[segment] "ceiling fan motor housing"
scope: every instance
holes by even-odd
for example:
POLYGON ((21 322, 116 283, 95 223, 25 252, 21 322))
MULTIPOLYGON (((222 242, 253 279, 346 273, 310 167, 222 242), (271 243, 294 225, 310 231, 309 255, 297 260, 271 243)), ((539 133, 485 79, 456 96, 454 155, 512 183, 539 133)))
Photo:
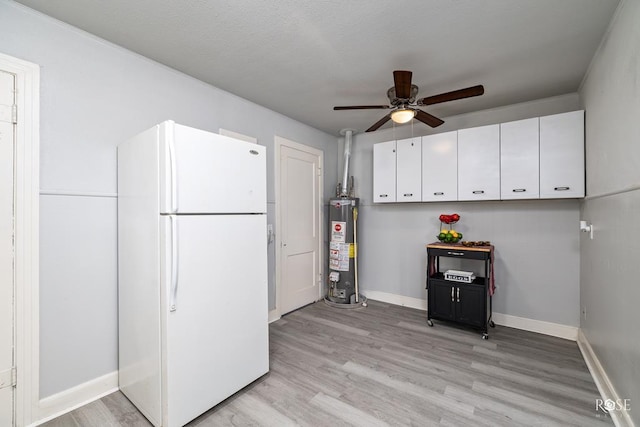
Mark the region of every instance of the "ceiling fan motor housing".
POLYGON ((387 92, 387 96, 392 106, 396 106, 406 104, 413 104, 415 101, 419 90, 418 86, 412 84, 411 87, 410 98, 406 99, 403 99, 396 97, 396 92, 394 87, 389 88, 387 92))

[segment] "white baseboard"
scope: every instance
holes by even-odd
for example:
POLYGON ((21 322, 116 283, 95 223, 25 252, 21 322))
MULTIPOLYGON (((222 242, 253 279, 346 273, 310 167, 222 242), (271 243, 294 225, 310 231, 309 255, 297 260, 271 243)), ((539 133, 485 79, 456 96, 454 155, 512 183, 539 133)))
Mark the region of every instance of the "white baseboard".
MULTIPOLYGON (((578 329, 577 327, 570 326, 532 319, 493 312, 492 318, 496 324, 500 325, 562 338, 574 341, 577 339, 578 329)), ((363 294, 369 299, 426 311, 427 307, 426 295, 424 299, 409 297, 378 291, 363 291, 363 294)))
POLYGON ((275 309, 268 312, 268 322, 271 323, 276 321, 280 319, 281 317, 277 309, 275 309))
POLYGON ((426 311, 427 307, 426 294, 424 299, 410 297, 393 294, 379 291, 363 290, 361 293, 369 299, 383 302, 407 307, 426 311))
POLYGON ((493 312, 492 318, 496 324, 514 328, 561 338, 573 341, 576 341, 578 336, 578 327, 537 320, 499 313, 493 312))
MULTIPOLYGON (((620 397, 616 391, 613 385, 587 339, 582 330, 579 330, 577 341, 578 345, 589 370, 600 393, 603 400, 611 399, 615 402, 619 401, 620 397)), ((628 411, 610 411, 609 414, 614 423, 618 427, 634 427, 635 425, 628 411)))
POLYGON ((60 416, 118 390, 118 370, 110 373, 45 398, 39 401, 38 420, 31 425, 36 426, 60 416))

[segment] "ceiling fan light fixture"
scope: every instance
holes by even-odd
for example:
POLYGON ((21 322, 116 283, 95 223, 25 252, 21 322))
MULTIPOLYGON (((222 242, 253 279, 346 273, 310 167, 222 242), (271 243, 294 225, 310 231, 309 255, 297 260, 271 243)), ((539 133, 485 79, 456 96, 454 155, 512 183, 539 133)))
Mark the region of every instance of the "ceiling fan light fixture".
POLYGON ((413 119, 416 115, 416 111, 412 109, 407 108, 403 108, 393 111, 391 114, 391 118, 395 123, 402 124, 406 123, 413 119))

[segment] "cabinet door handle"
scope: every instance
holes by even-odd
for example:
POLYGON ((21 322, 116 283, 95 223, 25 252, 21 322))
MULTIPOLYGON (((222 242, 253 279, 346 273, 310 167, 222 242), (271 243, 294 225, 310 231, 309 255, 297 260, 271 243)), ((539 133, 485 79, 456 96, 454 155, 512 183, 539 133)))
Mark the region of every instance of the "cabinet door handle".
POLYGON ((554 190, 557 191, 566 191, 570 189, 571 188, 567 186, 565 187, 555 187, 554 190))
POLYGON ((454 287, 452 287, 451 290, 451 301, 454 302, 455 302, 454 295, 454 287))
POLYGON ((433 194, 436 196, 440 196, 444 195, 444 192, 434 192, 433 194))
POLYGON ((454 252, 448 251, 447 253, 448 255, 459 256, 464 256, 464 252, 454 252))
POLYGON ((404 193, 404 197, 412 197, 413 195, 413 193, 404 193))
POLYGON ((456 292, 457 297, 457 301, 459 304, 460 300, 460 289, 458 286, 457 290, 457 294, 456 292))
POLYGON ((484 194, 484 190, 476 190, 471 193, 475 194, 484 194))
POLYGON ((526 192, 526 189, 522 188, 518 189, 514 189, 511 191, 519 193, 520 192, 526 192))
POLYGON ((388 195, 386 194, 380 194, 379 197, 384 198, 388 197, 388 195))

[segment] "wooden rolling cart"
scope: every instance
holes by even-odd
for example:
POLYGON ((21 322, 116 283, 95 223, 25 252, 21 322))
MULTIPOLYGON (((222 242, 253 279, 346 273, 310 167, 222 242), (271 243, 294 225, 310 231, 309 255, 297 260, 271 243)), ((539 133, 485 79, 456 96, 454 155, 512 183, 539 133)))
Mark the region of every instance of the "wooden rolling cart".
POLYGON ((432 319, 454 322, 482 330, 482 339, 488 339, 488 327, 495 327, 492 317, 492 296, 494 288, 493 279, 493 257, 494 249, 493 245, 467 247, 460 244, 433 243, 426 245, 428 258, 426 280, 426 287, 428 291, 428 301, 427 322, 430 327, 434 325, 432 319), (440 257, 476 260, 482 261, 484 265, 484 277, 477 277, 470 283, 445 280, 444 273, 440 271, 440 257))

